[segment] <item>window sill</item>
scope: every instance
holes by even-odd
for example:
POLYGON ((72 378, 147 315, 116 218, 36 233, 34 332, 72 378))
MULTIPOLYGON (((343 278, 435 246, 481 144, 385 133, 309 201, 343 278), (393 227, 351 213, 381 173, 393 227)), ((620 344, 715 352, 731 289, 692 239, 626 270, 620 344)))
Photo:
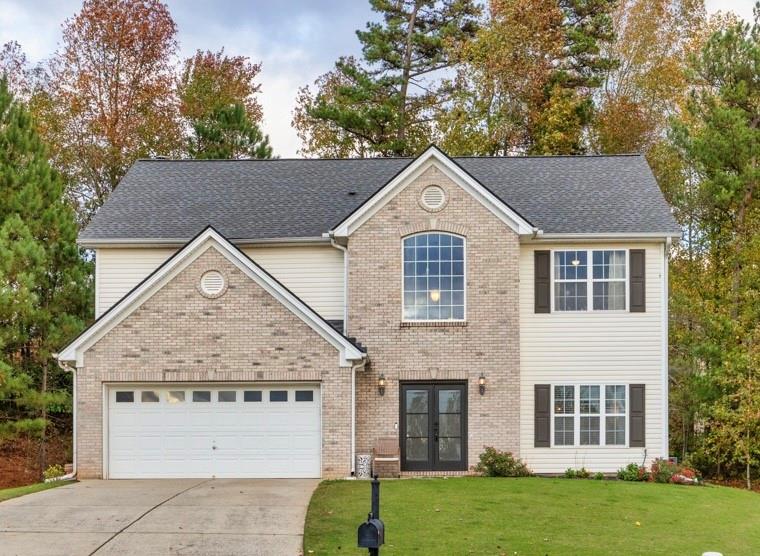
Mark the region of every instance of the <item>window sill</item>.
POLYGON ((459 328, 467 326, 467 321, 401 321, 400 328, 415 328, 419 327, 428 328, 442 328, 448 327, 459 328))
POLYGON ((632 448, 626 445, 589 445, 567 446, 562 445, 560 446, 555 446, 545 447, 542 449, 575 451, 591 449, 592 450, 617 449, 626 449, 640 450, 644 448, 632 448))

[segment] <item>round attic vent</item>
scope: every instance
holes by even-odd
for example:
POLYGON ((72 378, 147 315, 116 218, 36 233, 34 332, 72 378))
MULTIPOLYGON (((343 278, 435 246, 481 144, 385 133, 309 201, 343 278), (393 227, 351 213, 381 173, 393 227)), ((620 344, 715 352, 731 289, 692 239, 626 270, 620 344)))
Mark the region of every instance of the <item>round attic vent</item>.
POLYGON ((200 288, 203 294, 212 297, 220 296, 224 292, 226 285, 224 277, 219 271, 211 270, 206 272, 201 276, 200 283, 200 288))
POLYGON ((423 190, 420 201, 423 207, 428 210, 433 211, 439 210, 443 208, 446 202, 446 196, 444 191, 439 185, 430 185, 423 190))

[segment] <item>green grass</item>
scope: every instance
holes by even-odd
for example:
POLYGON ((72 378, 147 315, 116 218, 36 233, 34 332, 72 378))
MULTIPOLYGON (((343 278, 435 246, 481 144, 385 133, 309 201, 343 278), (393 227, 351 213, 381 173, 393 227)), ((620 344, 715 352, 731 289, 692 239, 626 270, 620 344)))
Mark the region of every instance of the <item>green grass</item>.
MULTIPOLYGON (((637 554, 698 555, 706 551, 718 551, 727 556, 760 554, 760 496, 756 493, 715 486, 696 487, 662 484, 538 478, 509 479, 467 477, 461 478, 382 481, 381 489, 381 515, 386 527, 386 543, 380 553, 402 555, 581 555, 637 554)), ((365 481, 327 481, 320 485, 311 500, 306 521, 304 544, 306 555, 367 554, 356 547, 356 528, 366 518, 370 503, 370 483, 365 481)))
POLYGON ((30 485, 5 489, 0 489, 0 502, 21 496, 62 486, 66 484, 69 484, 73 481, 55 481, 48 483, 37 483, 30 485))

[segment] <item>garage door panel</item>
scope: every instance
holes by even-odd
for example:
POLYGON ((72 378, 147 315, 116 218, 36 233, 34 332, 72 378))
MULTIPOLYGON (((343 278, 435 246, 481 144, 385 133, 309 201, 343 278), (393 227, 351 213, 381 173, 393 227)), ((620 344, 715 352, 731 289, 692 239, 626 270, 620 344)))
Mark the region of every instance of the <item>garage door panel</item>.
POLYGON ((321 465, 320 391, 318 387, 298 385, 240 386, 133 385, 114 387, 109 390, 109 474, 110 478, 227 477, 319 477, 321 465), (123 392, 117 402, 116 391, 123 392))

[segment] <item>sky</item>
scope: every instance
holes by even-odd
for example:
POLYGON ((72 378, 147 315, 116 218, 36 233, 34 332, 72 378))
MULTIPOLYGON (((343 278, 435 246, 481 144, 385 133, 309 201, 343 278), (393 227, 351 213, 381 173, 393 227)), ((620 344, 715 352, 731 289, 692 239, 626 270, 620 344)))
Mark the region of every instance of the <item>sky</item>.
MULTIPOLYGON (((190 57, 197 49, 217 51, 223 46, 228 54, 248 56, 253 62, 262 62, 260 102, 264 112, 263 131, 268 134, 276 154, 283 157, 297 156, 300 143, 291 123, 296 94, 299 87, 312 83, 320 75, 330 70, 338 56, 360 54, 360 45, 354 32, 374 17, 367 1, 360 0, 199 0, 166 0, 177 24, 181 58, 190 57)), ((33 64, 45 59, 55 51, 61 40, 61 23, 79 10, 82 0, 0 0, 0 45, 11 40, 17 40, 33 64)), ((706 0, 708 12, 733 11, 746 20, 751 20, 754 0, 706 0)))

